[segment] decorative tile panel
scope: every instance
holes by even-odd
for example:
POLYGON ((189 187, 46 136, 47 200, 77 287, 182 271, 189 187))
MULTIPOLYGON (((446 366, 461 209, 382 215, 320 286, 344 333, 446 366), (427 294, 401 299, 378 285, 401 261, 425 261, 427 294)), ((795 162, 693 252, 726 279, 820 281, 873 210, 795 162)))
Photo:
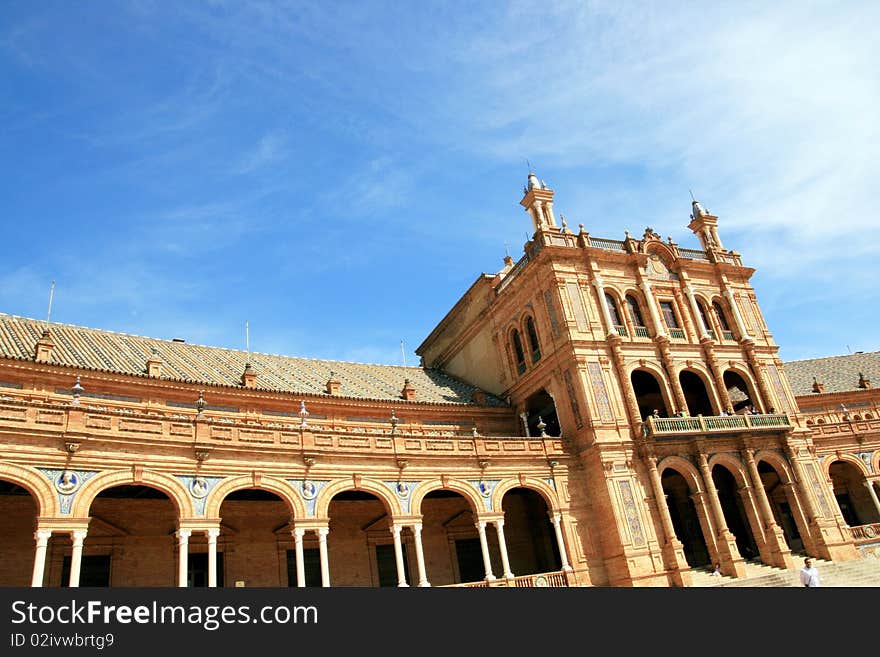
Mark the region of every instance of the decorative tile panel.
POLYGON ((598 363, 591 362, 587 364, 591 384, 596 398, 600 413, 600 417, 603 422, 609 423, 613 421, 613 416, 609 399, 601 367, 598 363))

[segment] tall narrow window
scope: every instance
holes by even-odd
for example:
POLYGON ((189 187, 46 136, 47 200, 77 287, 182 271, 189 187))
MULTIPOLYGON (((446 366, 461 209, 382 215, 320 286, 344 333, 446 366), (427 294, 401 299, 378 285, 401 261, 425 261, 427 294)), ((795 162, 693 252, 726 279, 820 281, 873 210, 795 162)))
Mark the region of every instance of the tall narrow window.
POLYGON ((663 317, 668 329, 677 329, 679 327, 673 307, 672 301, 661 301, 660 306, 663 317))
POLYGON ((714 338, 714 332, 712 323, 709 320, 706 310, 702 301, 697 301, 697 306, 703 326, 710 336, 714 338))
POLYGON ((618 326, 622 326, 622 322, 618 310, 617 305, 613 297, 609 294, 605 292, 605 299, 611 320, 613 325, 618 326))
POLYGON ((630 318, 637 335, 644 337, 648 337, 641 311, 637 299, 631 295, 626 295, 626 302, 630 318))
POLYGON ((526 369, 526 365, 524 352, 520 336, 518 331, 514 329, 511 339, 517 366, 517 370, 519 374, 523 374, 526 369))
POLYGON ((533 319, 530 315, 526 320, 526 327, 531 355, 532 362, 537 363, 541 357, 541 353, 536 330, 533 319))
POLYGON ((723 309, 717 301, 713 303, 713 309, 718 321, 720 327, 722 331, 730 331, 729 326, 723 309))

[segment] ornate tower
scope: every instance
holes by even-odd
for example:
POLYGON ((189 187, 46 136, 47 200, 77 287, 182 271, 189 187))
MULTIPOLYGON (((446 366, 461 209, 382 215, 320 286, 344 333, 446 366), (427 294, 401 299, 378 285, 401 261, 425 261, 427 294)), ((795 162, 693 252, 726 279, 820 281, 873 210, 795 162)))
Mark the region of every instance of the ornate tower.
POLYGON ((700 241, 703 249, 707 251, 714 250, 723 250, 723 246, 719 237, 717 230, 717 217, 711 214, 701 205, 699 201, 694 200, 692 204, 692 210, 691 221, 687 227, 693 231, 700 241))
POLYGON ((520 202, 531 217, 535 231, 551 228, 558 229, 553 211, 553 198, 554 192, 531 171, 528 177, 527 185, 524 189, 524 196, 520 202))

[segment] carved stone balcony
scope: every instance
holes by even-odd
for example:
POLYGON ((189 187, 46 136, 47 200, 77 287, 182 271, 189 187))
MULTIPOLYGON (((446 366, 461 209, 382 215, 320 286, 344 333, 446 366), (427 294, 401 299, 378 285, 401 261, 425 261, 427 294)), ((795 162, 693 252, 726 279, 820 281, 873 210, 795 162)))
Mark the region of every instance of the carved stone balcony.
POLYGON ((644 424, 645 431, 647 435, 659 438, 675 438, 681 436, 765 432, 776 432, 789 429, 791 425, 790 420, 786 414, 761 414, 751 415, 744 415, 659 418, 649 417, 644 424))

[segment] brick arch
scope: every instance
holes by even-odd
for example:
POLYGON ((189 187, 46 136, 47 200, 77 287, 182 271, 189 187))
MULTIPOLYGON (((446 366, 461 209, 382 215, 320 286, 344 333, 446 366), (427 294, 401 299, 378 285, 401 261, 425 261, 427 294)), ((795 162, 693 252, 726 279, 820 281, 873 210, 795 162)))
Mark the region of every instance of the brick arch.
POLYGON ((37 506, 37 517, 44 516, 51 517, 59 514, 58 503, 58 497, 51 483, 46 476, 34 468, 0 461, 0 478, 25 488, 32 496, 37 506))
POLYGON ((506 479, 499 482, 495 487, 492 494, 491 503, 492 510, 500 513, 503 509, 502 505, 503 497, 507 492, 515 488, 523 488, 535 491, 543 498, 548 508, 548 512, 557 512, 561 509, 556 492, 545 482, 536 478, 526 477, 522 479, 506 479))
POLYGON ((628 363, 625 370, 626 376, 626 383, 634 393, 632 381, 632 372, 639 370, 647 372, 657 379, 660 389, 668 410, 671 414, 677 407, 677 403, 671 387, 671 384, 664 370, 659 364, 652 361, 646 360, 644 366, 638 361, 628 363))
POLYGON ((428 493, 438 490, 448 490, 461 494, 470 504, 475 515, 483 511, 484 507, 482 499, 471 484, 465 481, 454 479, 447 479, 445 486, 441 478, 422 482, 413 490, 410 509, 412 513, 422 515, 421 507, 423 500, 428 493))
POLYGON ((194 509, 190 495, 181 482, 170 475, 149 470, 144 470, 139 479, 135 478, 131 469, 119 471, 109 471, 100 473, 85 483, 80 491, 76 494, 71 511, 71 517, 87 518, 92 503, 99 493, 106 489, 121 485, 140 485, 157 489, 165 493, 175 505, 179 519, 194 517, 194 509))
POLYGON ((733 476, 739 486, 744 486, 751 485, 746 469, 745 464, 731 455, 723 453, 719 453, 714 455, 708 459, 708 464, 710 475, 715 465, 720 465, 726 468, 733 476))
POLYGON ((762 461, 767 463, 773 467, 783 484, 795 483, 795 481, 790 464, 782 455, 771 450, 761 450, 754 455, 756 466, 762 461))
POLYGON ((259 485, 254 485, 254 477, 250 475, 242 475, 222 480, 209 494, 205 506, 205 516, 209 518, 220 518, 220 509, 225 498, 230 494, 239 490, 254 489, 269 491, 279 496, 287 505, 294 519, 303 519, 307 517, 305 506, 290 484, 282 479, 274 477, 262 476, 259 480, 259 485))
POLYGON ((315 518, 329 518, 329 504, 335 495, 346 490, 356 490, 371 493, 383 502, 389 515, 394 517, 403 515, 399 502, 388 488, 382 482, 366 479, 362 479, 357 485, 349 478, 332 482, 321 490, 316 501, 315 518))
POLYGON ((658 471, 658 475, 662 480, 662 476, 666 469, 675 471, 685 479, 692 494, 702 493, 704 490, 700 473, 696 466, 688 460, 679 456, 668 456, 660 461, 657 466, 658 471))
POLYGON ((830 468, 833 463, 839 461, 854 465, 863 478, 868 478, 871 474, 863 460, 855 455, 847 453, 842 453, 838 456, 837 454, 829 454, 822 462, 821 467, 827 481, 831 481, 830 468))
POLYGON ((709 397, 710 401, 719 412, 723 407, 711 373, 706 365, 700 361, 692 360, 690 365, 685 363, 675 369, 675 375, 681 386, 681 381, 680 377, 683 372, 690 372, 698 376, 702 381, 709 397))
POLYGON ((663 242, 659 240, 645 240, 642 245, 643 252, 648 255, 654 253, 659 256, 664 263, 668 268, 679 259, 678 258, 671 248, 663 242))
POLYGON ((721 376, 722 380, 725 373, 729 371, 736 373, 743 379, 747 386, 750 397, 755 404, 765 412, 768 412, 770 407, 770 400, 764 400, 756 383, 749 367, 744 363, 737 362, 721 370, 721 376))

